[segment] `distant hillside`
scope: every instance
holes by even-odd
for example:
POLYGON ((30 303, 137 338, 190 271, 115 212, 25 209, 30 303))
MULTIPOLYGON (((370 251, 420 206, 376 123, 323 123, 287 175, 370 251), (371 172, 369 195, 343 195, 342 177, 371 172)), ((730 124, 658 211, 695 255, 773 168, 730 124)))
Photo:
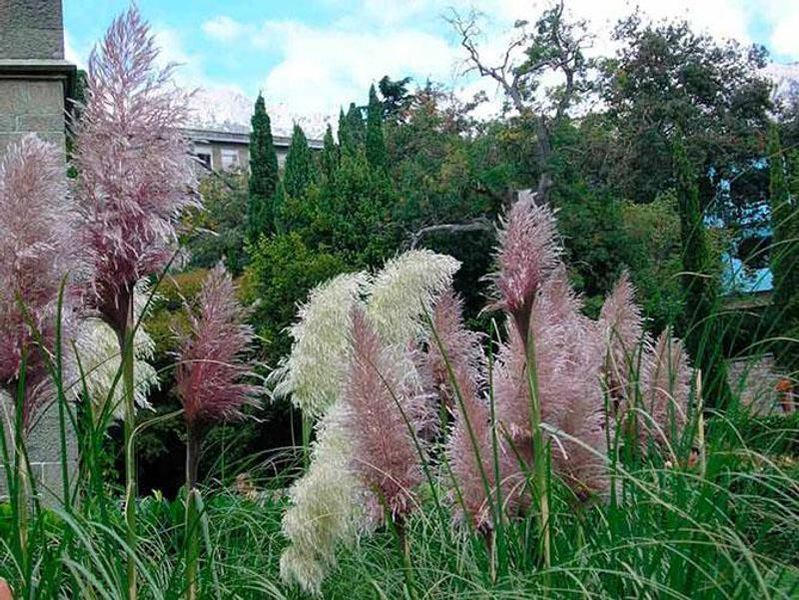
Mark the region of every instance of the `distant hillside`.
MULTIPOLYGON (((191 104, 192 115, 188 125, 193 128, 240 133, 248 133, 250 129, 250 121, 255 101, 234 90, 223 88, 200 88, 193 97, 191 104)), ((291 112, 285 104, 267 105, 267 111, 271 119, 272 131, 274 135, 290 137, 295 121, 302 127, 307 137, 314 139, 322 139, 328 122, 335 125, 332 117, 325 115, 300 115, 291 112)))

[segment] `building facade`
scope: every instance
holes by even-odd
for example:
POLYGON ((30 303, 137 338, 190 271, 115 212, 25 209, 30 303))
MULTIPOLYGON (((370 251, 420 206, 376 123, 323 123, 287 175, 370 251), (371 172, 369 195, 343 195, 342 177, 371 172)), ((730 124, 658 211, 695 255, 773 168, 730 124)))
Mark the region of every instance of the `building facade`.
MULTIPOLYGON (((184 130, 187 136, 191 140, 194 154, 205 169, 219 172, 238 169, 247 169, 249 165, 249 128, 242 127, 235 130, 188 128, 184 130)), ((280 167, 284 165, 290 144, 291 138, 286 136, 274 135, 273 140, 280 167)), ((313 149, 320 149, 324 146, 322 140, 308 140, 309 146, 313 149)))

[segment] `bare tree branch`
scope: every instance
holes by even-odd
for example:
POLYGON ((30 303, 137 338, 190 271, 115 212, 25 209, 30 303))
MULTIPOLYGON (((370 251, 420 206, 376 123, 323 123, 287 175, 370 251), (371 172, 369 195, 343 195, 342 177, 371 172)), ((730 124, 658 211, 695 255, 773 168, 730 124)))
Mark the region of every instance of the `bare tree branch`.
POLYGON ((580 83, 585 76, 587 64, 582 51, 590 45, 591 36, 585 33, 584 21, 568 22, 564 16, 564 1, 560 0, 551 8, 544 11, 536 22, 532 32, 528 33, 526 29, 527 22, 518 22, 516 28, 521 32, 510 41, 503 54, 502 62, 495 66, 489 65, 481 55, 477 40, 481 34, 478 25, 479 15, 473 11, 464 17, 453 10, 448 20, 460 37, 460 44, 466 52, 467 72, 475 71, 483 77, 491 78, 501 87, 508 100, 523 119, 530 119, 534 125, 537 151, 537 161, 541 170, 536 191, 539 198, 547 200, 553 181, 549 166, 551 151, 551 125, 563 119, 581 87, 580 83), (565 84, 560 92, 552 99, 549 115, 543 106, 537 106, 532 94, 538 86, 543 74, 550 70, 559 72, 564 76, 565 84), (524 55, 521 59, 517 58, 522 50, 524 55))
POLYGON ((450 234, 481 231, 488 232, 494 231, 494 226, 492 222, 483 216, 463 223, 453 223, 437 224, 424 227, 414 232, 408 241, 408 248, 413 249, 417 248, 422 239, 429 234, 445 232, 450 234))

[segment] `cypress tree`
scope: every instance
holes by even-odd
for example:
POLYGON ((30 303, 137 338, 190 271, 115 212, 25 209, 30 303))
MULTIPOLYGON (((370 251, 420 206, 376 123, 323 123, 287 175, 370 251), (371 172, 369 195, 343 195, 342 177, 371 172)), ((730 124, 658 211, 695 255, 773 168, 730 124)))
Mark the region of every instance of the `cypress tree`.
MULTIPOLYGON (((778 366, 789 373, 799 368, 799 348, 796 343, 784 341, 788 338, 794 338, 799 332, 799 206, 796 201, 799 185, 799 173, 795 173, 790 184, 786 175, 786 169, 777 128, 773 125, 770 130, 768 149, 770 182, 769 189, 771 216, 772 241, 770 262, 773 280, 773 295, 771 324, 775 335, 781 338, 775 345, 775 358, 778 366)), ((794 170, 799 167, 796 163, 794 170)))
POLYGON ((338 124, 338 137, 339 147, 342 154, 346 153, 351 153, 354 143, 350 129, 350 125, 344 112, 343 109, 340 109, 338 124))
POLYGON ((286 194, 293 198, 299 198, 304 194, 310 184, 316 180, 316 165, 305 135, 301 127, 295 124, 289 149, 286 159, 283 181, 286 194))
POLYGON ((255 104, 254 113, 251 120, 252 130, 250 136, 249 152, 250 156, 250 174, 248 184, 249 193, 247 214, 248 230, 248 238, 251 243, 255 243, 260 235, 272 233, 273 229, 274 217, 273 200, 278 179, 278 163, 272 135, 270 119, 266 111, 264 98, 260 93, 255 104))
POLYGON ((331 126, 328 123, 324 139, 324 144, 320 160, 323 175, 328 180, 332 179, 339 162, 338 149, 334 140, 331 126))
POLYGON ((688 350, 694 358, 695 366, 702 370, 703 384, 703 396, 708 406, 723 407, 730 400, 730 391, 727 379, 727 370, 723 355, 722 333, 715 313, 718 301, 717 288, 717 269, 714 265, 700 203, 699 188, 694 170, 689 160, 682 139, 677 139, 674 148, 674 163, 677 182, 683 263, 684 270, 683 285, 685 299, 683 332, 688 350))
POLYGON ((352 155, 356 153, 358 149, 363 147, 365 140, 365 125, 363 119, 361 110, 352 102, 344 118, 345 125, 343 138, 340 132, 340 141, 342 153, 352 155))
POLYGON ((385 166, 386 160, 386 147, 383 133, 382 110, 382 104, 378 98, 374 85, 371 85, 369 92, 369 98, 367 118, 365 148, 367 160, 373 168, 381 168, 385 166))

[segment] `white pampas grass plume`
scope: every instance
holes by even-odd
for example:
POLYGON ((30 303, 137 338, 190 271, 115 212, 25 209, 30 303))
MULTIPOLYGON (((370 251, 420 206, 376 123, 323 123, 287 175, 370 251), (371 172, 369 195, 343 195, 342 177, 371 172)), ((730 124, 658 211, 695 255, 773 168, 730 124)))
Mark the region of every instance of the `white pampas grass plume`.
MULTIPOLYGON (((99 318, 91 317, 86 319, 80 324, 76 341, 76 346, 82 369, 85 375, 83 382, 76 382, 73 386, 74 393, 79 396, 83 391, 84 384, 93 408, 94 415, 98 416, 106 409, 114 419, 122 419, 124 415, 124 392, 121 378, 113 385, 121 366, 121 359, 117 337, 111 327, 99 318)), ((149 391, 159 385, 156 369, 149 363, 154 357, 155 343, 141 324, 136 332, 134 340, 134 399, 136 406, 142 409, 151 408, 147 398, 149 391)))
POLYGON ((287 510, 282 520, 282 533, 291 542, 280 558, 280 577, 287 583, 296 583, 307 593, 320 594, 323 579, 336 564, 335 551, 339 545, 353 543, 365 524, 359 501, 366 492, 350 466, 353 447, 350 434, 344 426, 341 405, 333 405, 317 426, 317 439, 312 448, 312 461, 307 473, 288 490, 292 507, 287 510))
POLYGON ((367 282, 367 275, 362 273, 340 275, 312 290, 306 303, 299 308, 297 321, 290 328, 293 345, 289 356, 270 378, 271 382, 276 383, 273 393, 275 398, 290 396, 293 404, 309 417, 317 420, 339 397, 346 373, 342 366, 346 361, 349 345, 348 333, 350 329, 352 307, 359 303, 361 293, 367 282))
POLYGON ((387 262, 383 268, 374 278, 368 289, 370 295, 367 305, 367 312, 370 322, 374 324, 382 341, 389 345, 405 346, 409 340, 424 333, 425 325, 422 316, 432 312, 436 297, 451 285, 453 276, 460 266, 460 262, 450 256, 439 254, 425 249, 409 251, 387 262))

